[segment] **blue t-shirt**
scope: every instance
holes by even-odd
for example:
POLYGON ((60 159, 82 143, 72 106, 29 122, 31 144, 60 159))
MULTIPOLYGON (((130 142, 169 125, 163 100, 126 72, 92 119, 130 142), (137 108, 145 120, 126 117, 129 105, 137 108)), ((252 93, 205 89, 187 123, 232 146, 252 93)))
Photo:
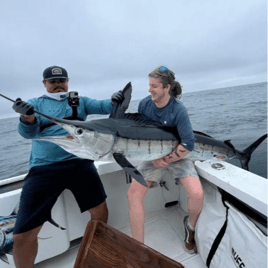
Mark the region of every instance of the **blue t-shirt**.
MULTIPOLYGON (((76 158, 76 156, 66 151, 56 144, 47 141, 33 140, 29 166, 31 167, 39 165, 45 165, 65 160, 76 158)), ((39 128, 52 122, 36 113, 36 120, 35 124, 30 124, 21 118, 18 126, 18 130, 21 136, 25 138, 32 138, 46 136, 63 136, 69 133, 56 124, 41 131, 39 128)), ((55 100, 45 95, 38 98, 31 99, 27 102, 34 106, 34 109, 43 113, 59 118, 64 118, 72 115, 72 108, 68 104, 67 96, 64 100, 55 100)), ((78 117, 86 121, 87 115, 94 114, 109 114, 112 109, 112 104, 110 99, 104 100, 97 100, 86 97, 79 97, 78 117)))
POLYGON ((193 151, 194 147, 195 138, 187 111, 183 104, 178 100, 173 97, 170 98, 170 100, 166 106, 162 108, 157 108, 153 101, 151 100, 151 96, 148 96, 139 103, 138 112, 144 114, 148 117, 162 123, 167 126, 175 127, 176 126, 181 139, 181 144, 186 150, 193 151))

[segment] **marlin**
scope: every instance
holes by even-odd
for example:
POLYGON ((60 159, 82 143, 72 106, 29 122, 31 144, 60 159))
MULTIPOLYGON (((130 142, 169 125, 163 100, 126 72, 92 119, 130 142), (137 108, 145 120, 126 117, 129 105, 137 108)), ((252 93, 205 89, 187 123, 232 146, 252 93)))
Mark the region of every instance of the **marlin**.
MULTIPOLYGON (((34 139, 52 142, 58 145, 67 151, 81 158, 89 159, 97 161, 116 161, 126 172, 140 183, 146 187, 148 187, 143 177, 140 173, 129 161, 151 161, 170 154, 180 142, 180 137, 175 127, 168 127, 145 117, 145 115, 137 113, 124 113, 129 105, 133 88, 129 82, 123 90, 124 98, 123 102, 115 104, 109 118, 87 121, 75 121, 56 118, 36 111, 39 114, 65 129, 70 135, 62 136, 38 137, 34 139)), ((221 141, 217 140, 205 133, 198 131, 194 131, 195 137, 195 143, 194 150, 187 155, 186 157, 192 160, 207 160, 216 157, 225 160, 235 158, 240 160, 242 168, 248 170, 248 164, 254 150, 267 138, 267 133, 261 137, 243 151, 236 150, 230 140, 221 141)))
MULTIPOLYGON (((143 177, 140 173, 129 161, 151 161, 170 154, 174 150, 181 140, 176 127, 171 127, 165 126, 148 118, 144 115, 139 113, 125 113, 128 107, 131 99, 132 89, 131 83, 128 83, 123 90, 124 99, 123 102, 115 104, 109 118, 87 121, 78 121, 62 119, 50 116, 35 110, 36 113, 48 119, 53 123, 58 125, 67 131, 70 135, 62 136, 57 136, 37 137, 34 139, 52 142, 58 145, 67 151, 79 157, 96 161, 115 161, 131 176, 140 183, 146 187, 148 187, 143 177)), ((248 170, 248 164, 255 149, 268 137, 266 133, 243 151, 236 150, 230 140, 221 141, 217 140, 205 133, 198 131, 194 131, 195 139, 195 143, 194 150, 185 157, 194 160, 207 160, 216 157, 225 160, 236 158, 240 160, 242 168, 248 170)), ((15 101, 1 94, 0 95, 13 102, 15 101)))

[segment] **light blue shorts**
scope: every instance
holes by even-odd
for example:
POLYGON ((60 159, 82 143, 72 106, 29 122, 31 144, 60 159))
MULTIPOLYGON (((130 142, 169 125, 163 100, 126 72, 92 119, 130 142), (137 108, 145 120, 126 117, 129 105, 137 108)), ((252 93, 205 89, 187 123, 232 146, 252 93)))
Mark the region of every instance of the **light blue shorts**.
POLYGON ((169 172, 172 177, 173 177, 175 181, 179 179, 179 178, 190 177, 199 177, 195 168, 193 161, 189 159, 185 158, 184 159, 171 163, 168 167, 164 168, 155 168, 152 162, 153 161, 145 161, 140 163, 137 168, 139 171, 143 176, 146 181, 152 181, 154 182, 151 188, 153 187, 157 187, 159 182, 163 179, 167 172, 169 172))

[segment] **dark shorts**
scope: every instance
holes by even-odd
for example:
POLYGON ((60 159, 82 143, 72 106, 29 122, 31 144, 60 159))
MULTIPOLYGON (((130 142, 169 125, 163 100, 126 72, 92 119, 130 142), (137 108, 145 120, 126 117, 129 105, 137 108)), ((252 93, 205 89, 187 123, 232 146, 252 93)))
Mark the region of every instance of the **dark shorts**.
POLYGON ((35 166, 31 168, 25 180, 21 195, 19 211, 17 221, 14 230, 14 234, 26 232, 40 226, 45 222, 51 219, 51 210, 60 194, 66 189, 69 189, 73 194, 80 208, 81 212, 83 212, 97 206, 105 201, 106 197, 107 197, 101 181, 93 162, 85 159, 74 159, 53 164, 40 166, 35 166))

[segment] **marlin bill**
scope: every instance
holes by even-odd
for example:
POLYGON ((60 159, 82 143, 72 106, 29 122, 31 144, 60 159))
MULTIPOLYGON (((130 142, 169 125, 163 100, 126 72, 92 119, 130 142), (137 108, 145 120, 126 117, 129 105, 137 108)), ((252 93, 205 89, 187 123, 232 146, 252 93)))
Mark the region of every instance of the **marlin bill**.
MULTIPOLYGON (((66 120, 53 117, 37 112, 39 114, 65 129, 71 135, 63 136, 39 137, 35 139, 52 142, 60 146, 67 151, 79 157, 99 161, 115 161, 128 173, 139 182, 145 186, 147 186, 142 176, 130 162, 133 161, 150 161, 167 155, 173 151, 180 142, 180 138, 176 129, 174 128, 161 125, 145 117, 144 115, 136 113, 124 113, 130 103, 132 87, 130 83, 124 88, 123 93, 125 98, 123 103, 114 106, 113 110, 109 118, 89 121, 78 121, 66 120)), ((202 132, 194 131, 195 135, 195 146, 193 151, 185 157, 195 160, 207 160, 215 157, 219 157, 224 160, 235 158, 239 159, 243 168, 248 170, 248 164, 254 150, 268 137, 266 133, 243 151, 236 150, 229 140, 224 141, 220 141, 202 132)))

